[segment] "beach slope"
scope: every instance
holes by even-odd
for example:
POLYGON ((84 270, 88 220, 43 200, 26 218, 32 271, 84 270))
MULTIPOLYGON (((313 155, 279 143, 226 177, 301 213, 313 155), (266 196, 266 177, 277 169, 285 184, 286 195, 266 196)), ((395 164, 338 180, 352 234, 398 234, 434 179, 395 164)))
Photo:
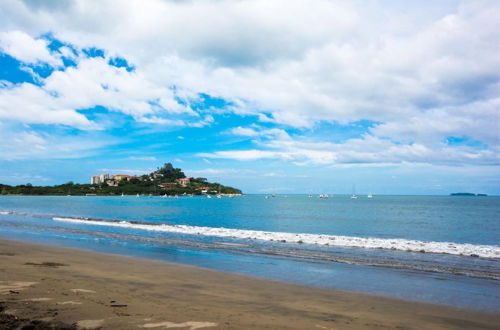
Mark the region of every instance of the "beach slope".
POLYGON ((496 329, 500 322, 500 314, 487 313, 363 294, 302 286, 187 266, 149 260, 4 240, 0 240, 0 329, 16 329, 28 324, 34 329, 55 327, 61 329, 310 329, 374 329, 378 328, 411 329, 496 329))

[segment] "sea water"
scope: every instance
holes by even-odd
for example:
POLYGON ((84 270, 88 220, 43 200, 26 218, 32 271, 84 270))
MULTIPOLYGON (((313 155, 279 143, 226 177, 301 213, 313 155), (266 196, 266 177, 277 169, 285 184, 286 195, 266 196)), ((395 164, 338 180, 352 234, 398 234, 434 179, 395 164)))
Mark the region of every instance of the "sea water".
POLYGON ((63 246, 156 259, 322 287, 357 291, 491 311, 500 311, 500 197, 424 196, 379 196, 350 199, 348 195, 320 198, 303 195, 280 195, 270 198, 260 195, 247 195, 231 198, 182 197, 176 198, 126 196, 122 197, 78 196, 0 196, 0 237, 63 246))

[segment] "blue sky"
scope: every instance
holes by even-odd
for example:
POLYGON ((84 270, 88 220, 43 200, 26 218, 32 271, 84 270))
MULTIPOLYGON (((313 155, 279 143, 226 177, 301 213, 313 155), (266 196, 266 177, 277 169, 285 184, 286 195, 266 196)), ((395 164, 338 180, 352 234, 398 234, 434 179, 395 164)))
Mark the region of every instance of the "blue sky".
POLYGON ((0 5, 0 135, 0 183, 52 185, 72 181, 86 183, 91 175, 102 173, 143 174, 169 161, 191 175, 238 187, 249 193, 350 193, 354 184, 358 193, 391 194, 447 194, 458 191, 500 194, 500 143, 499 139, 500 79, 500 5, 495 1, 331 1, 323 0, 271 1, 123 1, 119 8, 114 1, 3 1, 0 5))

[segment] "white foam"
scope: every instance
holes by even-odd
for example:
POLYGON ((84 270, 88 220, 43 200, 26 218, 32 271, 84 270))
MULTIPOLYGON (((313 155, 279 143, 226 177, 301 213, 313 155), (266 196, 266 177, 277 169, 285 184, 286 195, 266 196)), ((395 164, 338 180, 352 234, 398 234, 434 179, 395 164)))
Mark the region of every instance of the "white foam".
POLYGON ((0 211, 0 215, 7 215, 12 213, 8 211, 0 211))
POLYGON ((137 229, 153 231, 230 238, 285 242, 290 243, 324 245, 346 247, 377 249, 385 249, 415 252, 438 253, 471 256, 477 256, 487 258, 500 258, 500 246, 488 245, 481 245, 447 242, 420 241, 416 240, 371 238, 329 235, 299 233, 273 232, 251 230, 190 226, 186 225, 150 224, 140 224, 123 221, 113 221, 91 220, 74 218, 54 217, 52 220, 68 222, 137 229))

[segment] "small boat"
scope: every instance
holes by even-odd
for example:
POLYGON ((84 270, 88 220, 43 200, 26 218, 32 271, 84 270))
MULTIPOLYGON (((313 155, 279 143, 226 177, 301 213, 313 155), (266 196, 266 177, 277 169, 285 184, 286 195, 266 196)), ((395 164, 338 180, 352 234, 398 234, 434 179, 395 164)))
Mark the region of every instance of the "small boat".
POLYGON ((357 199, 358 197, 355 193, 355 185, 353 185, 353 192, 351 196, 351 199, 357 199))
POLYGON ((217 198, 220 199, 223 197, 220 195, 216 195, 217 198))
POLYGON ((210 199, 212 198, 211 195, 206 195, 207 198, 210 199))
POLYGON ((138 192, 136 196, 138 199, 140 196, 138 192))
POLYGON ((124 193, 123 194, 122 192, 121 197, 124 197, 124 193))
POLYGON ((371 194, 370 192, 367 196, 367 198, 373 198, 372 192, 371 194))

